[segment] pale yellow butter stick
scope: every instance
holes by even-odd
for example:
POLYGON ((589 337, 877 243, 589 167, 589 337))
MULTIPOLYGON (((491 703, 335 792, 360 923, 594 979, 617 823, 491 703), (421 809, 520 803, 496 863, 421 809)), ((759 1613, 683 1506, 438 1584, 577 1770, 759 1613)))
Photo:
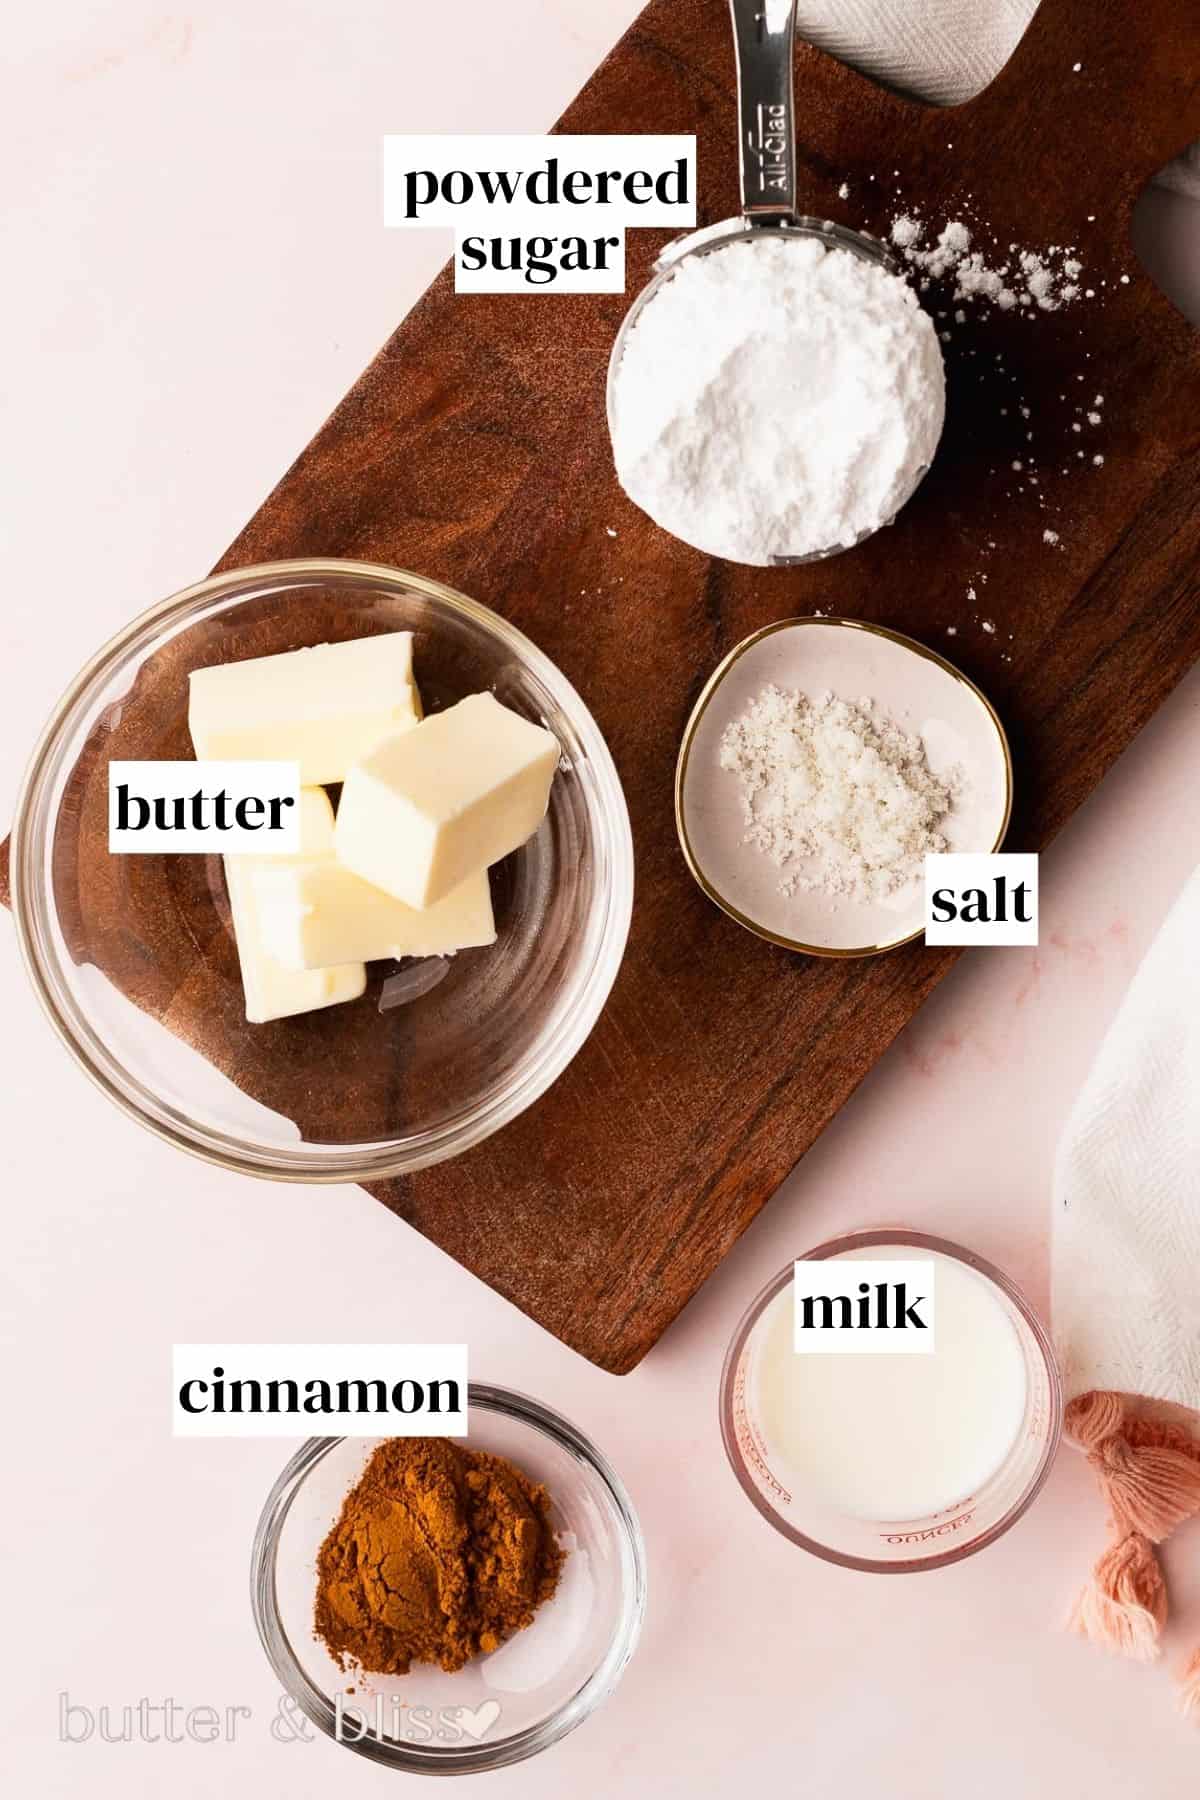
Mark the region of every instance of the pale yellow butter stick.
POLYGON ((420 721, 420 702, 413 673, 411 632, 398 632, 218 665, 193 671, 190 677, 189 728, 198 759, 298 761, 302 788, 343 781, 349 767, 383 737, 413 727, 420 721))
POLYGON ((485 694, 476 694, 425 720, 418 729, 383 740, 348 771, 334 829, 337 859, 358 876, 418 910, 437 904, 473 874, 501 860, 533 835, 545 815, 560 751, 556 737, 485 694))
POLYGON ((342 965, 304 972, 287 967, 271 954, 264 941, 254 882, 258 872, 315 857, 333 863, 333 808, 323 788, 303 788, 300 797, 300 854, 296 857, 226 856, 223 861, 244 992, 247 1021, 259 1024, 357 999, 366 989, 366 971, 362 960, 349 959, 342 965))
POLYGON ((255 898, 263 941, 271 955, 290 968, 312 970, 339 963, 444 955, 494 943, 496 935, 487 869, 478 871, 441 900, 420 912, 359 878, 329 855, 303 859, 277 859, 277 868, 264 861, 254 876, 255 898))

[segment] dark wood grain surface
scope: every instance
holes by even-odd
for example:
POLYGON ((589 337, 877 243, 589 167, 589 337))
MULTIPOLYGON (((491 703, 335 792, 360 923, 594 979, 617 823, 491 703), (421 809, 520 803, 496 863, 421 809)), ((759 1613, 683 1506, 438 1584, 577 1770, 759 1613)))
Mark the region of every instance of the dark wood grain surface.
MULTIPOLYGON (((894 527, 847 556, 803 569, 764 572, 715 563, 664 537, 622 497, 612 474, 604 418, 604 367, 625 303, 620 297, 455 297, 447 274, 433 285, 227 553, 223 567, 304 554, 362 557, 417 569, 460 587, 518 623, 565 670, 605 730, 628 795, 637 858, 637 894, 628 953, 602 1021, 566 1075, 524 1117, 460 1160, 371 1190, 388 1206, 580 1353, 616 1373, 631 1370, 674 1318, 951 965, 955 955, 914 946, 877 960, 851 963, 794 957, 740 931, 693 887, 676 844, 671 803, 675 752, 693 700, 714 663, 745 634, 778 617, 820 610, 877 620, 947 652, 995 701, 1014 744, 1018 798, 1009 849, 1044 847, 1200 652, 1200 355, 1194 333, 1140 272, 1128 243, 1132 205, 1148 177, 1200 130, 1200 14, 1171 0, 1118 4, 1049 0, 1000 79, 972 104, 942 112, 889 94, 805 46, 797 58, 801 188, 805 209, 882 233, 902 202, 939 220, 970 211, 1006 245, 1077 244, 1095 299, 1034 318, 976 312, 950 334, 948 431, 933 471, 894 527), (1074 406, 1102 391, 1104 419, 1079 460, 1074 406), (1037 458, 1036 492, 1010 465, 1037 458)), ((695 132, 702 223, 736 211, 735 100, 725 0, 653 0, 560 121, 567 132, 695 132)), ((629 233, 629 293, 645 279, 664 233, 629 233)))

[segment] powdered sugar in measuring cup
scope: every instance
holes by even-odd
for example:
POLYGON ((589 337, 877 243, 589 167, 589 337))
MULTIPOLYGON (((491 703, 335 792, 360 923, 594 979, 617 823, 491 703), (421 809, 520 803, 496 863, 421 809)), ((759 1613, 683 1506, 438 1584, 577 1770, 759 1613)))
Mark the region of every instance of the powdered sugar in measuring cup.
POLYGON ((696 232, 668 247, 622 324, 609 365, 608 416, 618 477, 629 496, 665 530, 712 555, 756 565, 809 561, 847 548, 889 522, 917 487, 936 450, 944 417, 944 369, 936 329, 881 244, 862 234, 796 213, 792 73, 795 0, 730 0, 738 55, 742 218, 696 232))

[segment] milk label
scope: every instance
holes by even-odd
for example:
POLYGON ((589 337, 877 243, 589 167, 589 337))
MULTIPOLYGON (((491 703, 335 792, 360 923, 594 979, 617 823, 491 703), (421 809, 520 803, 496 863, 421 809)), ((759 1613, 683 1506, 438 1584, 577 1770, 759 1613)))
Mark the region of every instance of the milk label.
POLYGON ((797 1260, 794 1271, 794 1348, 798 1354, 933 1354, 936 1342, 935 1271, 932 1259, 888 1260, 797 1260))

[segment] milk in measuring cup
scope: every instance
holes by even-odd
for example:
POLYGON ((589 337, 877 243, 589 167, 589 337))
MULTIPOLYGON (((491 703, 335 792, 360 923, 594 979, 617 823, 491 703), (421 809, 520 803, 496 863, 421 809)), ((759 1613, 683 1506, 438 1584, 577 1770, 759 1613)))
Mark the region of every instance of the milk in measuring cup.
POLYGON ((1005 1462, 1024 1424, 1027 1399, 1027 1373, 1022 1347, 998 1288, 958 1259, 908 1245, 873 1245, 842 1253, 836 1260, 930 1259, 935 1264, 936 1302, 935 1349, 929 1354, 798 1354, 793 1345, 793 1285, 785 1284, 756 1327, 747 1387, 748 1408, 773 1466, 786 1470, 815 1506, 865 1520, 895 1522, 925 1519, 974 1496, 1005 1462))

